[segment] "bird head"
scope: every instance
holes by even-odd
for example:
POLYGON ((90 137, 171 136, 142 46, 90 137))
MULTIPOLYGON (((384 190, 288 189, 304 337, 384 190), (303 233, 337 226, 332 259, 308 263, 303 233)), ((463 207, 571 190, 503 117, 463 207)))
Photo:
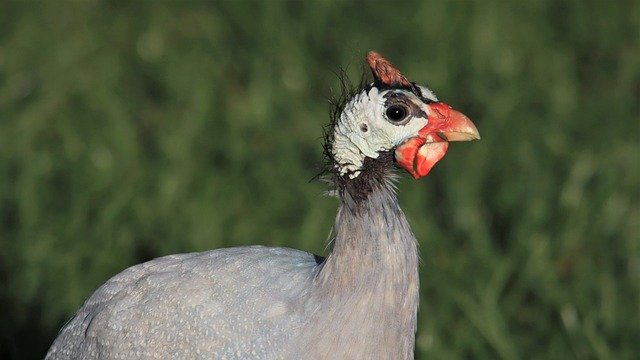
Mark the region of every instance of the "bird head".
POLYGON ((362 171, 365 158, 378 158, 381 153, 393 151, 396 164, 407 171, 416 179, 427 175, 436 163, 445 155, 450 141, 466 141, 480 139, 479 132, 469 118, 437 99, 434 93, 426 87, 409 81, 393 64, 376 52, 370 51, 366 58, 374 78, 373 82, 351 97, 341 109, 339 116, 335 120, 330 151, 336 168, 340 176, 347 176, 352 179, 358 177, 362 171))

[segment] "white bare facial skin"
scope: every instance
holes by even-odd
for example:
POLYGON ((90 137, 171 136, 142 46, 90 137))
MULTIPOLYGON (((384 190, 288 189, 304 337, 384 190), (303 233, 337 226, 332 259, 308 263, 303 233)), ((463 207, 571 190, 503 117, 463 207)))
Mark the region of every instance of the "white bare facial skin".
MULTIPOLYGON (((399 90, 387 90, 379 91, 375 86, 368 92, 363 92, 355 96, 345 107, 335 128, 333 146, 332 150, 340 175, 347 175, 352 179, 357 177, 361 171, 365 157, 378 158, 379 152, 392 149, 407 139, 417 135, 419 130, 426 126, 428 118, 410 116, 399 124, 394 124, 387 119, 384 95, 390 92, 403 91, 417 103, 426 115, 430 110, 419 98, 407 91, 399 90)), ((420 86, 423 96, 436 101, 435 95, 425 87, 420 86)))

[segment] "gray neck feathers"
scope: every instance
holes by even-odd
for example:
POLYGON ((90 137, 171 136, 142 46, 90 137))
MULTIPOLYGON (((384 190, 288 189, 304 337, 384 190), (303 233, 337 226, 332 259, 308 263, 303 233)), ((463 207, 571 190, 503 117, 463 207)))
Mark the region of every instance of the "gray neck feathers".
POLYGON ((331 328, 340 330, 334 334, 336 341, 351 341, 351 353, 345 355, 368 356, 373 351, 377 352, 376 358, 413 359, 418 299, 418 260, 416 240, 396 199, 389 173, 391 166, 390 162, 383 171, 377 171, 378 176, 370 176, 365 170, 358 178, 344 180, 348 182, 366 180, 366 184, 341 184, 340 189, 342 202, 335 224, 335 239, 333 249, 317 275, 318 291, 332 301, 324 310, 328 319, 345 323, 331 328), (372 349, 370 344, 375 344, 379 348, 372 349), (367 348, 358 349, 358 343, 367 348))

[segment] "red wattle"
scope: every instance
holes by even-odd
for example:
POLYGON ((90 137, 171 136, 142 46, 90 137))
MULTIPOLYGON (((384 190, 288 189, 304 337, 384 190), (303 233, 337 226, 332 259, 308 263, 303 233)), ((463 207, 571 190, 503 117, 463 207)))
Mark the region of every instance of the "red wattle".
POLYGON ((434 143, 429 143, 425 144, 419 148, 416 157, 416 171, 419 176, 422 177, 426 176, 439 160, 445 155, 448 148, 448 142, 436 142, 434 143))
POLYGON ((417 136, 406 141, 395 149, 395 155, 396 163, 412 175, 416 179, 426 176, 439 160, 445 155, 448 148, 448 142, 425 143, 425 139, 417 136))
POLYGON ((419 137, 415 137, 407 140, 402 144, 396 148, 395 153, 395 159, 397 164, 401 167, 407 171, 416 179, 420 178, 420 175, 416 171, 414 167, 415 161, 416 156, 419 148, 425 143, 425 139, 419 137))

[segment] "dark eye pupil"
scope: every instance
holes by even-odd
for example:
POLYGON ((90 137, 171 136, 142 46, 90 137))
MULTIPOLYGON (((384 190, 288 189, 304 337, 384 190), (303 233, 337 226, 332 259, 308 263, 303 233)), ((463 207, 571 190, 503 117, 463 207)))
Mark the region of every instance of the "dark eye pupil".
POLYGON ((403 106, 394 105, 387 108, 386 113, 387 116, 390 120, 394 121, 398 121, 403 120, 406 116, 406 111, 403 106))

